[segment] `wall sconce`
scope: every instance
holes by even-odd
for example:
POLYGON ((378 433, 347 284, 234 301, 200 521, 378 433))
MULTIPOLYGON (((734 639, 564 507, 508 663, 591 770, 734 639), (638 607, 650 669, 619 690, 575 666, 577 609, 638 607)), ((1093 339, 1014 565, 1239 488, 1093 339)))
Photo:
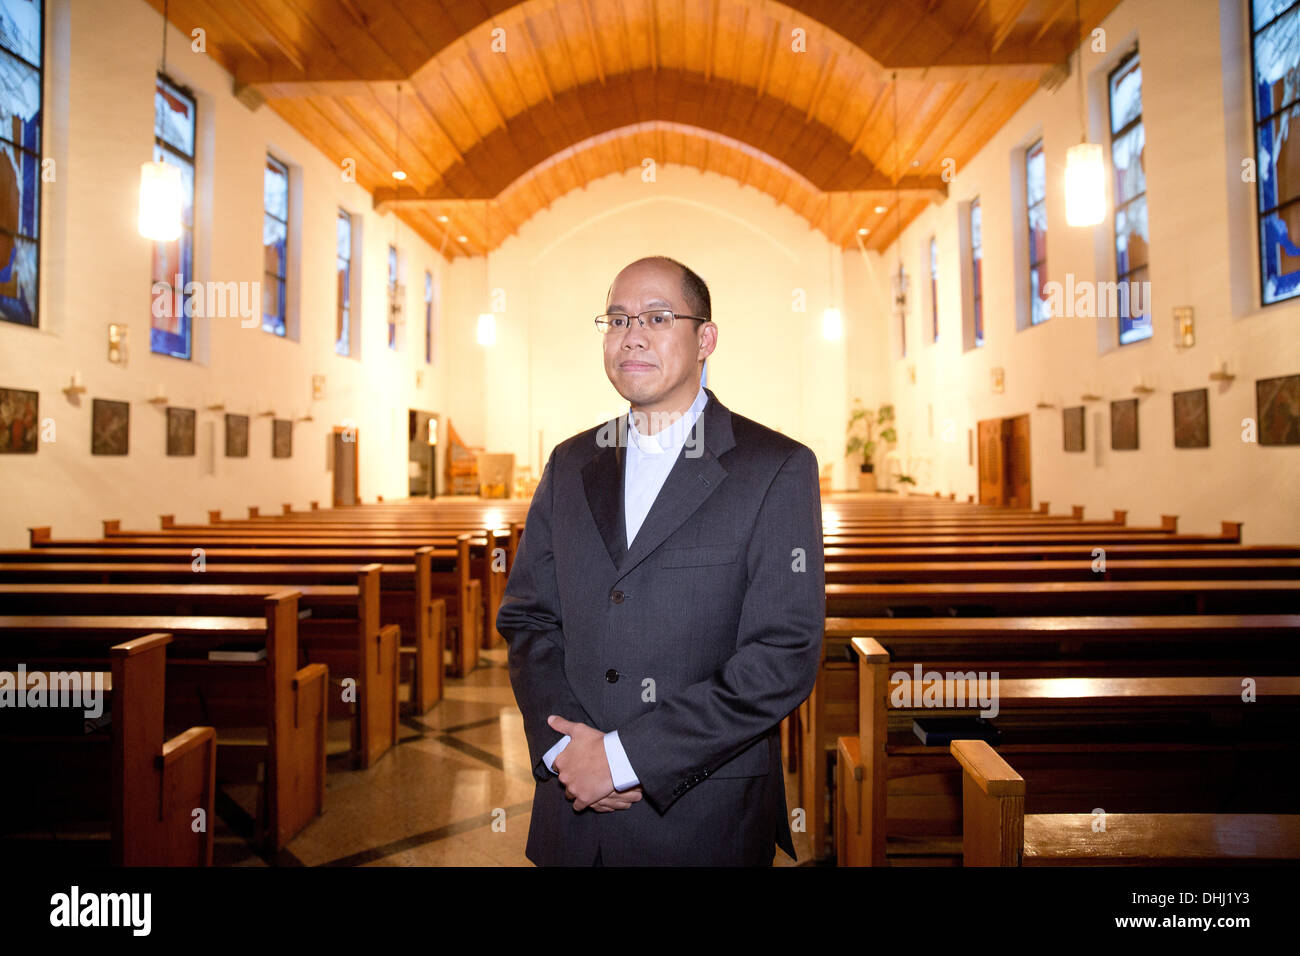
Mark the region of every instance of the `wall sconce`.
POLYGON ((1005 389, 1005 371, 1003 367, 996 367, 991 370, 992 384, 992 392, 999 394, 1004 393, 1005 389))
POLYGON ((109 334, 108 341, 108 361, 115 364, 125 364, 127 359, 127 337, 128 333, 127 326, 117 323, 110 323, 108 327, 109 334))
POLYGON ((1176 348, 1191 348, 1195 343, 1194 320, 1194 311, 1192 306, 1182 306, 1173 308, 1173 314, 1175 329, 1174 344, 1176 348))
POLYGON ((83 385, 80 371, 73 371, 69 384, 61 389, 70 400, 85 393, 86 389, 83 385))
POLYGON ((479 314, 477 322, 476 339, 479 345, 489 347, 496 343, 495 315, 489 312, 479 314))
POLYGON ((1236 375, 1229 371, 1229 366, 1227 360, 1216 355, 1214 367, 1209 376, 1209 380, 1217 382, 1230 382, 1235 379, 1236 375))
POLYGON ((159 383, 153 396, 148 399, 148 403, 158 406, 166 406, 168 402, 163 384, 159 383))

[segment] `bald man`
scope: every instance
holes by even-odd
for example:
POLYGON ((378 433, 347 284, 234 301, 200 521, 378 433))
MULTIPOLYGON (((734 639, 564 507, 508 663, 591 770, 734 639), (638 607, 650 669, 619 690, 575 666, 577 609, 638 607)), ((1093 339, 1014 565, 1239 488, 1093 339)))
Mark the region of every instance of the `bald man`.
POLYGON ((675 259, 651 256, 619 271, 597 319, 606 376, 629 405, 627 414, 564 440, 552 452, 535 493, 496 622, 507 642, 511 682, 523 719, 536 786, 526 853, 537 865, 771 865, 778 845, 795 858, 785 798, 779 724, 811 691, 819 661, 826 608, 817 459, 809 447, 729 410, 701 383, 703 364, 719 342, 707 284, 675 259))

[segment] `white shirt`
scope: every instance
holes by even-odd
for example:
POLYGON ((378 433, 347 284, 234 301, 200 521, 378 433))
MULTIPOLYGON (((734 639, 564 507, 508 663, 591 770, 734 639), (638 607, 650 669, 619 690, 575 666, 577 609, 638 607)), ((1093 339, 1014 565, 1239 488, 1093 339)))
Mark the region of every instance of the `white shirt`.
MULTIPOLYGON (((701 385, 691 406, 671 425, 654 434, 641 434, 629 409, 627 431, 628 439, 624 479, 624 509, 627 546, 630 547, 675 463, 695 423, 706 405, 708 397, 701 385)), ((615 730, 604 734, 604 746, 615 789, 621 792, 636 786, 640 783, 632 768, 615 730)), ((555 758, 571 740, 566 734, 543 757, 546 766, 554 772, 552 765, 555 758)))

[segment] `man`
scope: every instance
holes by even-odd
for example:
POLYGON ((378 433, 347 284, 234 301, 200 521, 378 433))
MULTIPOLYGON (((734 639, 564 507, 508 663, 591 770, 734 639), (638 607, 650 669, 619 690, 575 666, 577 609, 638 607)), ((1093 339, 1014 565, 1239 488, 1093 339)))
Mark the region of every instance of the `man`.
POLYGON ((510 678, 523 719, 536 786, 526 853, 538 865, 771 865, 777 844, 794 858, 785 795, 778 723, 810 693, 819 663, 825 604, 818 468, 810 448, 726 409, 700 382, 703 364, 718 342, 707 286, 695 273, 670 258, 656 257, 635 261, 616 276, 596 326, 603 331, 605 374, 630 405, 628 415, 573 436, 554 448, 536 490, 496 622, 508 645, 510 678))

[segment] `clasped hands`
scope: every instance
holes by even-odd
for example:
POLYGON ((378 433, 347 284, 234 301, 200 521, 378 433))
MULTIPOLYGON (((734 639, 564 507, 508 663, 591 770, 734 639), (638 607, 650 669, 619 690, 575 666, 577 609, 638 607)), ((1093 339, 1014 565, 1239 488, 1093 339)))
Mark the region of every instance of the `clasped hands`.
POLYGON ((550 715, 547 723, 552 729, 571 737, 570 741, 552 762, 553 769, 557 772, 576 813, 590 806, 599 813, 627 809, 642 798, 641 785, 622 792, 615 790, 604 744, 604 733, 586 724, 567 720, 557 715, 550 715))

